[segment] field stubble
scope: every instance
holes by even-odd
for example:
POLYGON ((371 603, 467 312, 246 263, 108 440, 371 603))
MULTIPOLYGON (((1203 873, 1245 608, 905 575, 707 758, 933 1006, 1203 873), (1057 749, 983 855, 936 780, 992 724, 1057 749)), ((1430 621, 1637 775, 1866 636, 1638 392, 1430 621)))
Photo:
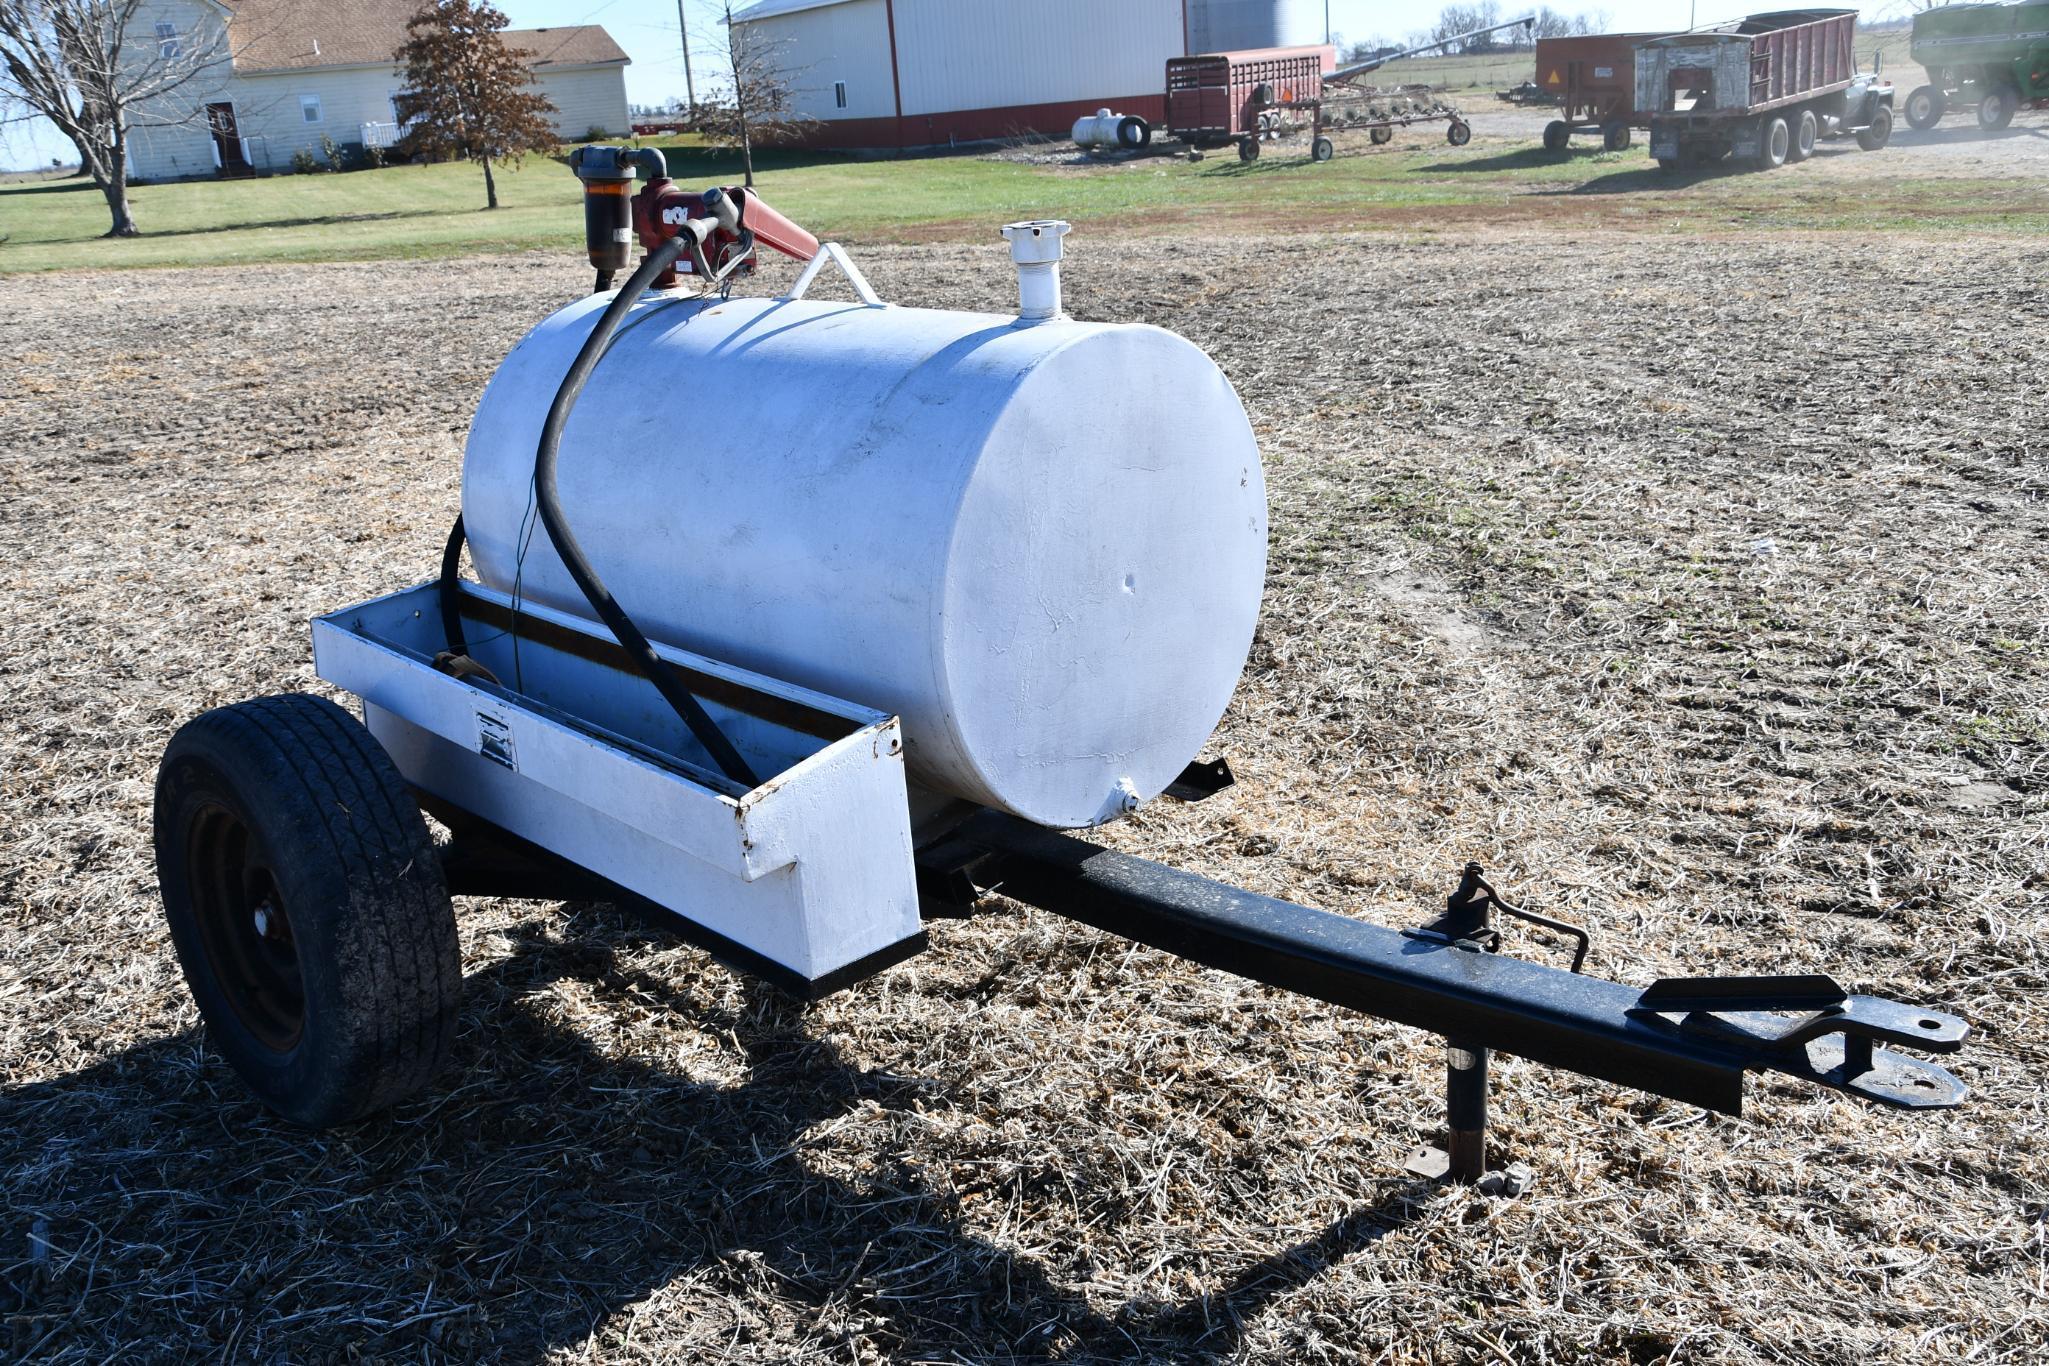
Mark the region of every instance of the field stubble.
MULTIPOLYGON (((2043 329, 2007 325, 2037 306, 2049 250, 1987 240, 1553 237, 1482 232, 1439 239, 1074 239, 1070 307, 1179 329, 1217 356, 1249 404, 1269 466, 1274 538, 1263 630, 1218 740, 1242 785, 1203 806, 1149 808, 1109 840, 1243 885, 1399 925, 1425 918, 1468 856, 1536 905, 1595 925, 1594 970, 1610 976, 1814 969, 1972 1019, 1968 1109, 1917 1119, 1766 1079, 1739 1123, 1509 1061, 1496 1071, 1497 1143, 1537 1169, 1535 1194, 1497 1202, 1406 1181, 1401 1155, 1440 1120, 1441 1057, 1426 1036, 1281 995, 1014 906, 935 928, 933 952, 817 1007, 793 1007, 600 908, 471 901, 461 906, 468 989, 458 1061, 435 1094, 351 1131, 309 1136, 270 1119, 202 1042, 156 907, 148 843, 152 766, 172 728, 201 708, 313 681, 306 619, 427 576, 455 501, 466 417, 498 356, 584 278, 559 258, 0 279, 6 313, 0 747, 0 1114, 0 1353, 71 1356, 593 1355, 603 1359, 1870 1361, 2026 1360, 2044 1347, 2044 910, 2049 907, 2049 583, 2043 329)), ((1005 308, 1013 287, 999 246, 876 249, 863 260, 884 293, 908 303, 1005 308)))

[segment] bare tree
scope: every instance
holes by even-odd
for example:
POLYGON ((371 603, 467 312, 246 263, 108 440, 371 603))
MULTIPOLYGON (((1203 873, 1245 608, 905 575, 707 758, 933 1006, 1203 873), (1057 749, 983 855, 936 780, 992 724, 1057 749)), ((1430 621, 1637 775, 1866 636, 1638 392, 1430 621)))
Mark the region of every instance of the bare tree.
POLYGON ((411 144, 424 152, 463 155, 482 165, 487 193, 487 210, 499 207, 492 167, 493 160, 517 164, 527 152, 551 152, 561 141, 548 117, 556 107, 530 89, 535 79, 528 62, 532 54, 509 47, 500 36, 510 20, 486 0, 430 0, 407 24, 408 39, 393 56, 405 69, 409 89, 394 102, 411 144))
POLYGON ((140 232, 128 200, 128 144, 132 129, 194 123, 204 118, 202 105, 191 97, 208 86, 200 80, 229 60, 227 33, 219 20, 203 16, 188 30, 157 23, 147 35, 131 32, 146 0, 0 0, 0 111, 9 122, 38 116, 48 119, 77 149, 82 171, 90 175, 106 199, 112 220, 108 237, 134 236, 140 232))
POLYGON ((1455 3, 1445 6, 1430 33, 1430 39, 1444 44, 1446 53, 1470 54, 1491 51, 1496 45, 1496 35, 1483 34, 1455 43, 1447 41, 1457 36, 1499 23, 1499 0, 1472 0, 1472 3, 1455 3))
POLYGON ((753 153, 756 146, 791 140, 815 125, 817 121, 798 109, 796 79, 802 73, 788 63, 787 45, 770 37, 759 24, 733 23, 733 0, 723 0, 723 44, 730 66, 730 89, 722 89, 695 111, 699 128, 714 144, 737 147, 742 154, 745 186, 754 185, 753 153))

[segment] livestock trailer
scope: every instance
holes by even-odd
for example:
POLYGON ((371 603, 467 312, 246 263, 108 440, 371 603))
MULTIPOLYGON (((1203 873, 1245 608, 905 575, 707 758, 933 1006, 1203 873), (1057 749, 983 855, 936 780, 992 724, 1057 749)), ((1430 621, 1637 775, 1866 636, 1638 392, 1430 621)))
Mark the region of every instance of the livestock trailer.
POLYGON ((2049 0, 2025 0, 2011 4, 1957 3, 1914 15, 1910 50, 1912 58, 1926 69, 1929 82, 1908 94, 1903 112, 1909 125, 1918 130, 1933 128, 1950 110, 1972 107, 1980 127, 1989 132, 2005 127, 2019 108, 2049 109, 2049 0))
POLYGON ((1667 34, 1647 32, 1539 38, 1534 49, 1539 86, 1558 100, 1561 115, 1545 127, 1542 145, 1552 152, 1564 151, 1574 133, 1599 133, 1607 150, 1622 150, 1630 145, 1632 128, 1645 126, 1635 104, 1635 45, 1667 34))
MULTIPOLYGON (((1329 132, 1365 130, 1376 146, 1390 141, 1396 128, 1427 122, 1445 122, 1447 142, 1456 147, 1468 143, 1472 130, 1459 109, 1422 84, 1380 89, 1361 85, 1357 79, 1394 61, 1504 29, 1529 26, 1533 20, 1524 18, 1439 38, 1423 45, 1338 67, 1331 47, 1264 49, 1173 58, 1167 62, 1167 118, 1169 131, 1194 149, 1192 155, 1235 143, 1241 160, 1256 161, 1262 144, 1308 132, 1312 160, 1327 161, 1335 154, 1329 132)), ((1077 143, 1091 145, 1077 124, 1077 143)))
POLYGON ((1322 98, 1326 48, 1300 46, 1173 57, 1166 62, 1166 121, 1169 131, 1193 148, 1209 150, 1260 138, 1270 129, 1275 109, 1309 108, 1322 98))
POLYGON ((1254 635, 1266 569, 1268 513, 1256 433, 1228 378, 1198 346, 1162 328, 1069 318, 1058 283, 1067 224, 1041 220, 1004 226, 1019 291, 1014 315, 897 306, 880 299, 845 253, 784 219, 748 189, 681 190, 653 149, 578 148, 595 290, 539 322, 499 366, 479 401, 465 450, 461 506, 433 577, 321 617, 312 626, 317 674, 361 702, 361 718, 304 692, 215 708, 173 735, 158 773, 154 847, 171 936, 212 1041, 267 1105, 311 1127, 352 1121, 421 1091, 447 1059, 463 982, 452 895, 607 900, 637 908, 725 961, 803 998, 848 988, 927 948, 925 920, 974 914, 996 893, 1250 979, 1445 1035, 1448 1136, 1416 1170, 1481 1181, 1490 1049, 1725 1112, 1740 1114, 1746 1070, 1771 1070, 1907 1109, 1958 1105, 1965 1087, 1941 1066, 1898 1050, 1956 1051, 1969 1028, 1949 1013, 1846 991, 1825 975, 1664 979, 1639 988, 1586 973, 1587 931, 1506 902, 1470 863, 1435 920, 1404 930, 1272 899, 1063 834, 1120 820, 1155 799, 1202 800, 1231 782, 1224 759, 1198 759, 1234 691, 1254 635), (1575 941, 1569 968, 1515 957, 1496 913, 1575 941), (764 245, 807 262, 779 298, 732 293, 764 245), (807 297, 826 266, 843 273, 850 300, 807 297), (615 291, 636 239, 647 255, 615 291))
POLYGON ((1817 139, 1853 135, 1864 150, 1877 151, 1887 144, 1892 129, 1892 84, 1856 70, 1853 49, 1856 10, 1814 9, 1759 14, 1712 29, 1650 39, 1636 44, 1636 109, 1648 115, 1652 156, 1667 170, 1685 163, 1709 164, 1731 156, 1768 170, 1812 155, 1817 139))

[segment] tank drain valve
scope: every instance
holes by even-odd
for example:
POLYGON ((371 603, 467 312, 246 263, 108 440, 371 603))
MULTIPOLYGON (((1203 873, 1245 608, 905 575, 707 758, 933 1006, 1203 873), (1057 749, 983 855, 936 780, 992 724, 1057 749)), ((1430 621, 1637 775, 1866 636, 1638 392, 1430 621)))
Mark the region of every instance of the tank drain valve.
POLYGON ((1062 238, 1071 231, 1071 224, 1061 220, 1035 220, 1008 224, 1001 229, 1001 235, 1010 242, 1012 258, 1018 269, 1020 302, 1019 320, 1028 324, 1063 318, 1060 276, 1060 264, 1063 254, 1062 238))

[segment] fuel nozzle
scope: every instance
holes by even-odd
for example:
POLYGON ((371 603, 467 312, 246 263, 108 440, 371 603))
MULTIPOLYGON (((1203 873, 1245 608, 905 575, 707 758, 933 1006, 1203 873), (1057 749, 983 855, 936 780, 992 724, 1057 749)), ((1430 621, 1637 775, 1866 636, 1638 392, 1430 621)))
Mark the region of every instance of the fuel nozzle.
POLYGON ((643 173, 651 180, 666 177, 666 163, 659 151, 590 144, 573 150, 567 163, 583 184, 588 258, 598 274, 597 290, 609 289, 613 275, 629 265, 635 240, 631 201, 635 178, 643 173))

